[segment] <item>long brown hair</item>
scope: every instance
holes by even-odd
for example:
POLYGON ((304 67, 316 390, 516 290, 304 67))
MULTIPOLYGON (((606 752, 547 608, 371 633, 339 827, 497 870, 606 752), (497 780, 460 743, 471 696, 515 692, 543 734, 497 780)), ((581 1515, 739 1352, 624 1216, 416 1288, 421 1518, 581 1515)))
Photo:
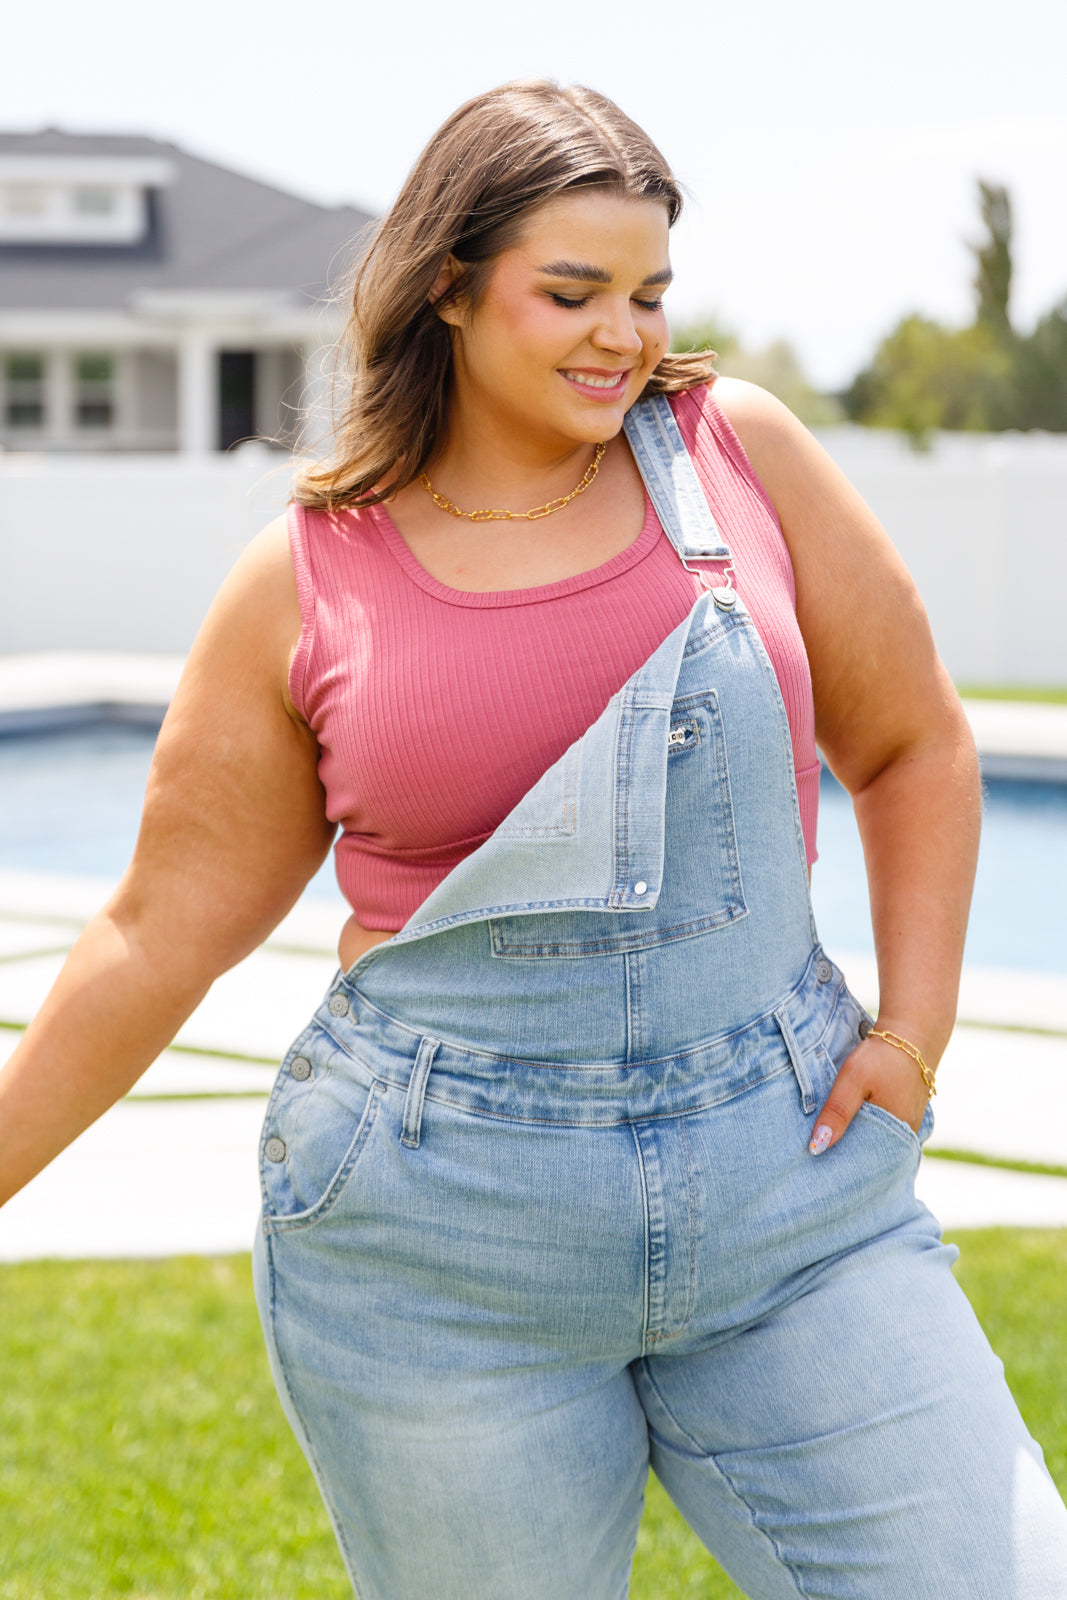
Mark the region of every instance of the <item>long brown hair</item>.
MULTIPOLYGON (((338 347, 335 383, 343 386, 346 404, 336 422, 332 455, 297 472, 294 497, 304 505, 329 509, 375 504, 413 480, 429 459, 445 425, 452 366, 450 330, 428 297, 449 255, 463 267, 447 289, 447 298, 476 307, 496 256, 516 242, 528 213, 569 189, 591 187, 629 198, 662 200, 672 226, 683 206, 680 188, 660 152, 644 132, 604 96, 582 86, 563 88, 546 80, 510 83, 470 100, 450 116, 416 162, 391 210, 377 227, 350 280, 351 313, 338 347)), ((677 392, 709 379, 713 371, 711 352, 664 355, 651 376, 644 393, 677 392)))

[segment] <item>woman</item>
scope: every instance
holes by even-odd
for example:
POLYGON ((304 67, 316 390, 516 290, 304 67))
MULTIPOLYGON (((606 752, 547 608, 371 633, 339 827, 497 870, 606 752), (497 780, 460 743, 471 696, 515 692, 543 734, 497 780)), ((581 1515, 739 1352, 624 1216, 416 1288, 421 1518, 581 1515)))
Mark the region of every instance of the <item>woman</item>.
POLYGON ((256 1284, 279 1394, 325 1495, 354 1584, 363 1599, 616 1600, 626 1585, 649 1461, 692 1525, 751 1596, 1050 1597, 1067 1593, 1067 1516, 949 1268, 953 1256, 912 1187, 936 1064, 952 1026, 980 812, 974 748, 908 576, 869 513, 804 430, 766 393, 714 376, 704 357, 670 357, 662 303, 678 186, 648 138, 600 95, 537 83, 504 87, 460 108, 422 156, 358 269, 351 326, 352 396, 332 460, 304 473, 290 517, 252 542, 209 614, 160 737, 137 852, 115 899, 87 930, 2 1082, 1 1171, 9 1194, 131 1085, 222 971, 255 947, 289 908, 342 825, 337 872, 351 904, 338 981, 285 1060, 265 1117, 256 1284), (855 801, 869 870, 882 1002, 873 1027, 816 941, 807 893, 817 782, 814 735, 855 801))

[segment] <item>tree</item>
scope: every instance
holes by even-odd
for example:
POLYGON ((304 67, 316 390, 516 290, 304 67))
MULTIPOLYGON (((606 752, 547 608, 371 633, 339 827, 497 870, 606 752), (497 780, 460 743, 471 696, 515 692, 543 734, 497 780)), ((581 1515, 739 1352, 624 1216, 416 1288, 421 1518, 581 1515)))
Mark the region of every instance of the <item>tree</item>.
POLYGON ((1056 432, 1067 432, 1067 298, 1037 322, 1031 336, 1018 341, 1015 363, 1015 383, 1016 419, 1012 425, 1026 429, 1043 429, 1056 432))
POLYGON ((837 401, 814 390, 808 381, 790 345, 785 340, 777 340, 758 352, 742 347, 735 335, 712 318, 706 318, 696 324, 678 329, 672 341, 672 350, 680 351, 713 349, 718 354, 717 368, 722 375, 742 378, 766 389, 780 399, 807 425, 812 427, 841 421, 842 409, 837 401))
POLYGON ((1012 276, 1012 205, 1006 188, 979 179, 979 206, 986 237, 971 247, 975 260, 975 320, 969 328, 951 329, 917 314, 904 318, 880 344, 870 365, 857 375, 845 397, 847 415, 864 424, 900 428, 921 448, 935 429, 997 431, 1012 428, 1043 428, 1067 432, 1067 300, 1041 320, 1030 337, 1019 337, 1009 320, 1012 276))
POLYGON ((979 179, 980 212, 987 234, 986 240, 971 246, 976 262, 976 272, 973 282, 976 294, 976 322, 999 334, 1012 334, 1009 309, 1012 274, 1012 237, 1013 225, 1011 201, 1007 188, 979 179))
POLYGON ((711 350, 721 357, 736 348, 737 340, 732 331, 713 314, 706 314, 696 321, 677 328, 672 333, 671 350, 676 353, 711 350))
POLYGON ((925 447, 933 430, 985 431, 1006 425, 1001 418, 1011 394, 1012 360, 1001 339, 985 324, 977 323, 969 329, 953 330, 915 314, 903 319, 881 343, 870 366, 858 375, 844 399, 848 416, 871 426, 898 428, 907 434, 917 448, 925 447))

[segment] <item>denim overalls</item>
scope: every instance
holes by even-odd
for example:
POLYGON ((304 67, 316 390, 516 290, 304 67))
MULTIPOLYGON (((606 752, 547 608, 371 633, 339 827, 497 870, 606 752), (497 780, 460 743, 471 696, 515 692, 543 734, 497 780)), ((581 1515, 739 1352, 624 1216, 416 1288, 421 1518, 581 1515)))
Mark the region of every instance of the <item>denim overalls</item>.
POLYGON ((257 1291, 279 1394, 318 1481, 361 1600, 620 1600, 625 1595, 649 1462, 692 1526, 752 1597, 863 1596, 875 1600, 1046 1600, 1067 1595, 1067 1518, 950 1267, 955 1255, 913 1193, 920 1139, 887 1111, 865 1104, 839 1145, 815 1160, 806 1149, 815 1116, 864 1016, 814 934, 787 718, 772 666, 728 574, 730 560, 665 399, 635 406, 626 433, 661 521, 681 560, 720 564, 686 618, 478 850, 451 872, 400 932, 340 977, 284 1062, 268 1107, 262 1144, 263 1224, 255 1252, 257 1291))

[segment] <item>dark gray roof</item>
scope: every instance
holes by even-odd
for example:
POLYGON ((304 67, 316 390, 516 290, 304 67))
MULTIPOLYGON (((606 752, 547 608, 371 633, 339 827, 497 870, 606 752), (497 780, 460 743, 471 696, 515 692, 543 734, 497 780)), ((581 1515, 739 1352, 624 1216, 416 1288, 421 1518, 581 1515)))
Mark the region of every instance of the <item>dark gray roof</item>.
POLYGON ((68 133, 54 128, 31 133, 0 132, 0 155, 123 156, 165 158, 176 170, 170 185, 150 191, 150 225, 145 239, 132 246, 0 243, 0 309, 121 309, 136 290, 287 290, 306 303, 322 298, 352 255, 354 241, 372 220, 369 214, 351 206, 324 207, 192 155, 172 144, 136 135, 68 133))

